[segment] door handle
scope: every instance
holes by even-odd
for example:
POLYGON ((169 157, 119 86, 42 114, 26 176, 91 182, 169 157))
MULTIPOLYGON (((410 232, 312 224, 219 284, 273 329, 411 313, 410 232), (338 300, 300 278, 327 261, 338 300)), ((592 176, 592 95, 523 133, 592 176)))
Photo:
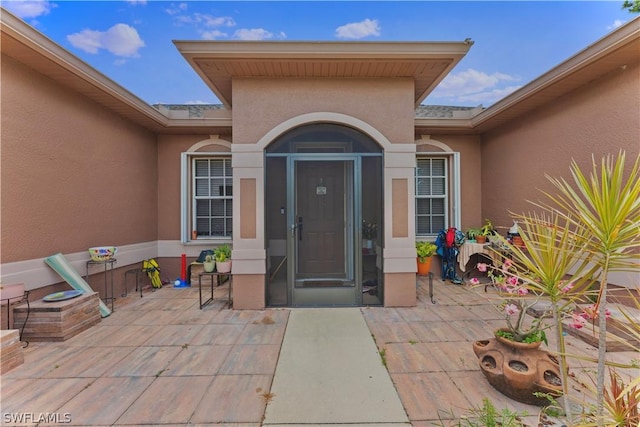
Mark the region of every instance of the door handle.
POLYGON ((303 217, 300 216, 298 219, 298 225, 297 223, 298 232, 298 236, 300 241, 302 241, 303 222, 303 217))

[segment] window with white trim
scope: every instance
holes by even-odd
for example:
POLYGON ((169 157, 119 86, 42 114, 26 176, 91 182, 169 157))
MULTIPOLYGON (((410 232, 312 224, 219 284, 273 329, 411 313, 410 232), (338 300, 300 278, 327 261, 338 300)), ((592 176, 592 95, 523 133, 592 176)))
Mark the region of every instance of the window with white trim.
POLYGON ((448 158, 444 157, 418 157, 415 175, 415 198, 416 236, 430 236, 437 235, 439 232, 450 224, 449 217, 450 206, 449 205, 449 191, 448 158))
POLYGON ((192 157, 191 172, 192 203, 191 216, 192 229, 197 234, 197 238, 231 238, 233 222, 232 197, 232 178, 231 157, 192 157))

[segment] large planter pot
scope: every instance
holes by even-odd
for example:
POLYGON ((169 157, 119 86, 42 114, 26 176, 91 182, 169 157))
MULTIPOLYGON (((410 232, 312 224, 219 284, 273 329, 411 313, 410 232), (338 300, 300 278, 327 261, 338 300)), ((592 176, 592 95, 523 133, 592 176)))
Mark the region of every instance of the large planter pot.
POLYGON ((417 274, 420 275, 428 275, 431 269, 432 257, 427 257, 424 262, 420 262, 420 261, 417 257, 417 274))
POLYGON ((539 349, 541 343, 518 343, 499 337, 484 340, 473 342, 473 350, 478 359, 481 370, 491 385, 506 396, 523 403, 543 406, 549 403, 547 398, 534 396, 534 392, 547 393, 558 397, 562 392, 560 370, 558 362, 554 356, 547 352, 539 349))
POLYGON ((218 273, 230 273, 231 271, 231 261, 217 261, 216 264, 218 273))

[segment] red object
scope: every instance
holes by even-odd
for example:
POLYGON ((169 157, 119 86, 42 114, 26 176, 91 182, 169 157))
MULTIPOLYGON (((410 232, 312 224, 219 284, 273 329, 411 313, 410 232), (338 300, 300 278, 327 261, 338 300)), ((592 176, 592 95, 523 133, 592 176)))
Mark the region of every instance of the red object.
POLYGON ((181 257, 181 281, 184 282, 186 281, 186 254, 182 254, 181 257))
POLYGON ((446 247, 450 248, 454 246, 455 242, 455 233, 456 229, 452 227, 447 230, 446 235, 446 239, 445 241, 446 247))

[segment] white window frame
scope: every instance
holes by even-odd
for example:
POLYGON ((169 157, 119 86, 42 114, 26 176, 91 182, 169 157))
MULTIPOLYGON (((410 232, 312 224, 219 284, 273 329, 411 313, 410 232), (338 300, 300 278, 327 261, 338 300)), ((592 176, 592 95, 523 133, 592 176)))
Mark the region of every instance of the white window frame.
POLYGON ((445 227, 454 227, 460 229, 461 225, 460 176, 460 157, 458 152, 418 152, 416 155, 416 167, 414 175, 415 183, 415 216, 416 238, 435 238, 440 230, 434 230, 434 233, 423 234, 419 234, 418 229, 418 217, 417 200, 420 198, 435 198, 432 196, 423 196, 417 194, 417 179, 418 161, 424 159, 445 159, 445 182, 446 194, 442 196, 445 200, 445 227))
MULTIPOLYGON (((194 188, 195 176, 195 172, 193 166, 196 159, 223 159, 230 162, 232 157, 229 152, 187 152, 181 154, 181 243, 204 243, 209 244, 224 243, 228 243, 232 241, 233 230, 230 230, 229 236, 225 237, 219 236, 193 238, 192 232, 195 228, 196 215, 195 212, 196 200, 194 188)), ((232 204, 233 199, 233 188, 232 189, 232 196, 227 197, 232 204)), ((233 179, 229 179, 229 184, 233 186, 233 179)))

